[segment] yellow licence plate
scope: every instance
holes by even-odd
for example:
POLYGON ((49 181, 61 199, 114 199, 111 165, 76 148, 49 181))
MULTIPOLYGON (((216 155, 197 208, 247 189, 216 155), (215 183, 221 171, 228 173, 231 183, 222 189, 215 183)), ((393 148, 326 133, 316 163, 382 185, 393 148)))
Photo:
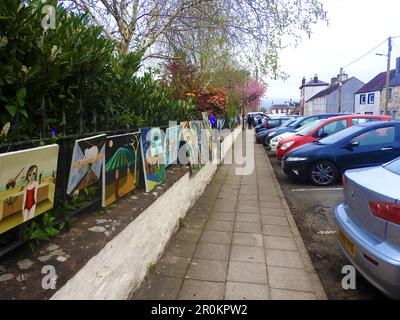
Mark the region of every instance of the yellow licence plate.
POLYGON ((350 241, 348 239, 345 235, 341 230, 337 230, 337 233, 339 238, 350 254, 354 257, 355 257, 355 249, 354 244, 350 241))

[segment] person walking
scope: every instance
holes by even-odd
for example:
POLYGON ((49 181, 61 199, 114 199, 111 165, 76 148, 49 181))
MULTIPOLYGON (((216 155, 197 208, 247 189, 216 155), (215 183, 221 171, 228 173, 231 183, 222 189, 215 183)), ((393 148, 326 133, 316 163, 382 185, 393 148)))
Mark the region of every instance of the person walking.
POLYGON ((253 117, 249 114, 247 117, 248 129, 252 129, 253 119, 253 117))

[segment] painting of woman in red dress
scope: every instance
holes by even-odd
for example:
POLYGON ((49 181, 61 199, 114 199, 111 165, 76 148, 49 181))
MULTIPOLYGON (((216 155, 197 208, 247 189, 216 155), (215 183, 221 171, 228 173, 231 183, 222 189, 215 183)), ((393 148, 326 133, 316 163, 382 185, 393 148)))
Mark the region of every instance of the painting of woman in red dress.
POLYGON ((26 176, 27 185, 26 186, 24 192, 22 205, 23 221, 25 222, 31 219, 35 216, 35 212, 37 201, 37 193, 38 185, 37 181, 38 167, 35 165, 31 165, 28 170, 26 176))

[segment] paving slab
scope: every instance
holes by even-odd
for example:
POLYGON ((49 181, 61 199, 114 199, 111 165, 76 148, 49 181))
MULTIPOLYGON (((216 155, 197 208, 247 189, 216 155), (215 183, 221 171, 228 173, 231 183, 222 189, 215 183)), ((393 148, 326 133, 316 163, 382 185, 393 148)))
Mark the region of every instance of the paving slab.
POLYGON ((181 290, 178 297, 179 300, 222 300, 224 295, 225 285, 224 283, 212 282, 207 281, 189 280, 187 278, 184 282, 181 290))
POLYGON ((226 284, 225 295, 225 300, 270 300, 269 293, 269 289, 267 285, 258 284, 242 283, 228 281, 226 284))

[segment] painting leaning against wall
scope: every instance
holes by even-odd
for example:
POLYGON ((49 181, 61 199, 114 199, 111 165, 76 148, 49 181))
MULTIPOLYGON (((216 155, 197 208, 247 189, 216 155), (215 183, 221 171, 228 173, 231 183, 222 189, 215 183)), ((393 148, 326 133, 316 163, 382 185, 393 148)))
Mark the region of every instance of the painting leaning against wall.
POLYGON ((201 164, 199 162, 199 157, 200 159, 198 144, 197 139, 197 135, 195 131, 190 129, 189 122, 185 121, 186 122, 181 122, 182 130, 182 137, 185 142, 186 148, 186 153, 188 157, 189 161, 189 164, 192 175, 196 174, 201 168, 201 164))
POLYGON ((111 204, 124 195, 136 189, 138 182, 138 151, 140 142, 139 137, 141 132, 134 132, 136 133, 131 133, 113 136, 108 136, 106 140, 105 151, 105 160, 103 163, 103 175, 102 206, 105 207, 111 204))
POLYGON ((181 126, 173 126, 175 127, 171 127, 167 128, 165 138, 164 148, 165 158, 165 165, 166 167, 172 164, 176 164, 177 162, 179 149, 179 145, 181 132, 181 126))
POLYGON ((0 154, 0 234, 5 232, 53 208, 59 147, 57 144, 51 145, 8 153, 0 154))
POLYGON ((166 173, 164 160, 163 139, 162 133, 160 128, 141 128, 140 135, 143 168, 144 172, 144 177, 146 189, 146 193, 150 191, 165 181, 166 177, 166 173))
POLYGON ((67 189, 67 193, 70 194, 77 190, 81 190, 99 181, 101 177, 101 172, 105 156, 105 152, 106 134, 100 135, 75 141, 67 189))

